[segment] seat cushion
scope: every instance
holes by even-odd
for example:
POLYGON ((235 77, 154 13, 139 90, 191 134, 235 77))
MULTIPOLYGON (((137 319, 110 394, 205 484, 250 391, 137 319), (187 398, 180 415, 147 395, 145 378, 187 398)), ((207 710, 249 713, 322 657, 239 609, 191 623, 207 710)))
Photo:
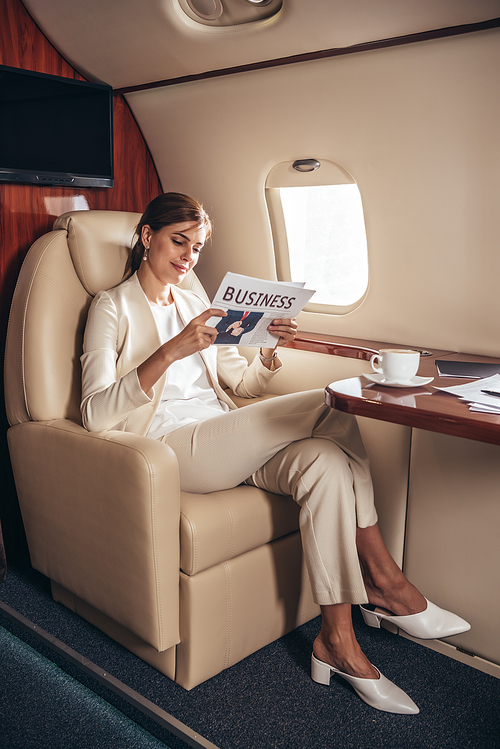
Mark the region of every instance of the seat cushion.
POLYGON ((211 567, 297 530, 300 509, 291 497, 275 495, 257 488, 243 485, 232 489, 203 495, 181 492, 180 544, 181 548, 180 566, 184 573, 191 576, 211 567))

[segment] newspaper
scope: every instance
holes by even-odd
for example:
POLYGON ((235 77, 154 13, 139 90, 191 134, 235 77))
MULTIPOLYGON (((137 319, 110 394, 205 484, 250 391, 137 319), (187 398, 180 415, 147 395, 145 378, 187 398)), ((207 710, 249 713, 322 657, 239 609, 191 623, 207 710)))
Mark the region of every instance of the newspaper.
POLYGON ((238 345, 254 347, 274 348, 278 339, 267 330, 274 319, 294 319, 315 292, 305 288, 305 284, 289 282, 273 282, 228 272, 224 278, 212 301, 211 307, 227 311, 227 317, 211 317, 206 323, 219 331, 214 344, 219 345, 238 345))

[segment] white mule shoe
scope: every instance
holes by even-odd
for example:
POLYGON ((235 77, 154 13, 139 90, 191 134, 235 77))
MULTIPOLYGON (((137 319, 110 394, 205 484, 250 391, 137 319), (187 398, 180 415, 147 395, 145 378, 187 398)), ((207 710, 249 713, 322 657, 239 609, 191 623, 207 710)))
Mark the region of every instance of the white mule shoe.
POLYGON ((451 636, 465 632, 470 629, 470 624, 463 619, 449 611, 442 609, 426 599, 427 606, 424 611, 415 614, 403 616, 395 616, 387 614, 381 609, 376 608, 371 610, 360 604, 361 613, 365 622, 368 626, 379 628, 382 620, 390 622, 402 629, 408 634, 419 639, 437 639, 451 636))
POLYGON ((379 679, 368 679, 356 677, 344 673, 315 657, 313 652, 311 663, 311 677, 316 683, 329 685, 332 672, 338 675, 349 683, 364 702, 376 709, 387 712, 401 714, 419 714, 419 709, 407 694, 384 676, 377 670, 379 674, 379 679))

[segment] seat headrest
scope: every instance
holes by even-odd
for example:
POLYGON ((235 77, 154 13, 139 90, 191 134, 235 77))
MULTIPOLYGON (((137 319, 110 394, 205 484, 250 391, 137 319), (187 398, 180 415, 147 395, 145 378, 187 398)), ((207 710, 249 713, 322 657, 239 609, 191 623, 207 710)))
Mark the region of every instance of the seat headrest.
POLYGON ((55 220, 54 229, 64 229, 67 233, 69 249, 75 269, 85 290, 93 296, 100 290, 114 287, 122 281, 125 265, 134 240, 135 229, 141 217, 141 213, 101 210, 83 210, 64 213, 55 220))

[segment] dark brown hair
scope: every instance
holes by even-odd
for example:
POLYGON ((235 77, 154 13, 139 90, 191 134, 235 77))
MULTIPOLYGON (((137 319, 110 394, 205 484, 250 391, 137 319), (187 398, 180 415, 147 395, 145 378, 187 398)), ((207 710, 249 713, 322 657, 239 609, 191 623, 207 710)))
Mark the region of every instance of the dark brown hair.
POLYGON ((145 249, 142 242, 142 230, 147 224, 153 232, 158 232, 166 226, 178 223, 191 223, 197 227, 205 227, 207 240, 212 232, 212 221, 201 205, 195 199, 181 193, 169 192, 158 196, 150 202, 143 214, 135 230, 137 238, 131 250, 125 267, 124 278, 128 278, 140 268, 145 249))

